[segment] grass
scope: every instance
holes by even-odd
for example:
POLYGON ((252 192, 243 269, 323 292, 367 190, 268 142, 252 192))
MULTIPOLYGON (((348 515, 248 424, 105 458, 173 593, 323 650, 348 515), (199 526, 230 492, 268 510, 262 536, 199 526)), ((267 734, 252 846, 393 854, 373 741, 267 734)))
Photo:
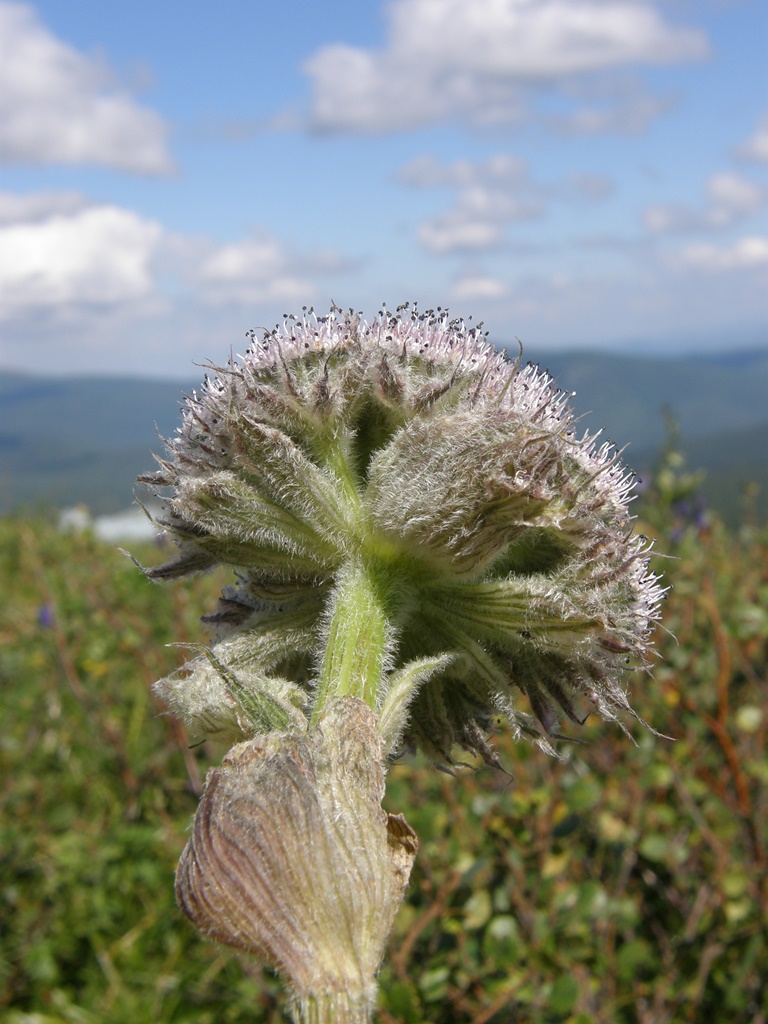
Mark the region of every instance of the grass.
MULTIPOLYGON (((674 585, 658 635, 662 658, 653 678, 638 677, 632 685, 634 706, 668 741, 636 727, 636 747, 618 730, 590 720, 562 763, 500 734, 497 747, 512 776, 482 768, 450 778, 421 763, 398 763, 390 772, 386 809, 404 812, 423 843, 381 976, 381 1024, 656 1024, 718 1021, 752 1024, 768 1020, 767 856, 768 834, 768 536, 750 525, 728 532, 716 522, 708 527, 680 526, 659 545, 678 556, 659 565, 674 585)), ((149 687, 184 657, 167 643, 202 639, 198 616, 212 606, 223 576, 160 588, 147 582, 125 557, 89 536, 62 536, 45 521, 0 520, 0 564, 5 585, 0 599, 0 1019, 6 1024, 281 1022, 278 983, 265 971, 201 940, 173 905, 173 871, 209 765, 220 759, 222 750, 195 746, 155 702, 149 687)), ((144 561, 166 556, 152 549, 138 553, 144 561)), ((656 520, 654 530, 669 533, 669 522, 656 520)))

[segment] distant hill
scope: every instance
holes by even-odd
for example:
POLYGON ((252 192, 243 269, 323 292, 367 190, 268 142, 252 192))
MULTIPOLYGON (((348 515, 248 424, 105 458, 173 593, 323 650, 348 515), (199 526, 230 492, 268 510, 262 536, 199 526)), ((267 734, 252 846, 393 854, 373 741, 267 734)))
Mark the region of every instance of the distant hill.
MULTIPOLYGON (((757 516, 760 522, 768 523, 768 408, 764 420, 755 426, 716 435, 683 439, 682 449, 689 469, 703 469, 705 473, 702 489, 710 506, 732 524, 742 521, 745 512, 757 516)), ((656 451, 642 452, 640 467, 641 477, 645 466, 653 467, 656 451)))
POLYGON ((48 378, 6 373, 0 377, 0 511, 7 512, 22 507, 53 505, 58 507, 84 502, 96 513, 115 512, 128 506, 133 498, 133 482, 138 474, 154 467, 150 452, 162 450, 161 436, 169 436, 179 423, 182 391, 177 384, 139 379, 86 377, 48 378))
POLYGON ((692 439, 746 430, 768 421, 768 349, 711 358, 655 358, 627 357, 595 352, 574 352, 550 354, 538 361, 550 371, 563 389, 577 392, 573 403, 578 413, 590 413, 586 421, 590 427, 605 426, 608 436, 624 443, 631 441, 631 451, 658 445, 664 435, 663 410, 670 409, 677 420, 684 438, 692 439))
MULTIPOLYGON (((563 389, 577 392, 572 404, 587 429, 605 428, 605 436, 628 446, 624 459, 643 476, 651 468, 664 435, 664 409, 670 409, 679 423, 683 447, 691 468, 704 468, 708 474, 705 486, 713 505, 732 517, 737 512, 742 484, 753 479, 761 485, 763 517, 768 509, 768 350, 715 357, 661 359, 622 356, 600 352, 550 352, 540 358, 531 349, 524 354, 549 369, 563 389)), ((179 403, 200 381, 181 384, 132 378, 49 378, 6 372, 0 376, 0 512, 50 505, 60 507, 84 501, 95 513, 111 513, 131 503, 136 475, 153 467, 151 451, 162 451, 161 437, 171 435, 180 421, 179 403)))

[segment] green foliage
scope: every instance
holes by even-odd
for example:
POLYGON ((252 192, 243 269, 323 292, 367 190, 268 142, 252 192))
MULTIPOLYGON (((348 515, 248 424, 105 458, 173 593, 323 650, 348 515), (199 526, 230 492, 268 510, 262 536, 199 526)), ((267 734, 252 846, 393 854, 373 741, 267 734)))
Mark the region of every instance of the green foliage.
POLYGON ((643 515, 648 522, 663 533, 670 528, 673 534, 679 532, 684 522, 686 511, 691 519, 691 511, 695 509, 697 500, 701 494, 701 487, 706 474, 701 471, 692 472, 686 466, 685 457, 681 450, 679 426, 671 410, 666 408, 663 415, 667 435, 657 458, 650 488, 643 494, 643 515))
MULTIPOLYGON (((634 707, 672 742, 636 728, 637 747, 612 726, 592 721, 570 733, 585 743, 564 744, 568 759, 559 762, 501 734, 496 747, 514 778, 481 765, 453 779, 423 764, 401 763, 391 769, 386 808, 404 812, 423 843, 381 976, 381 1024, 675 1024, 680 1021, 749 1024, 767 1015, 768 935, 766 930, 768 815, 768 539, 747 528, 728 534, 715 522, 705 532, 686 526, 675 544, 676 559, 658 563, 673 586, 658 637, 662 655, 652 679, 639 673, 631 689, 634 707)), ((148 687, 183 661, 184 652, 165 643, 203 639, 197 616, 209 609, 223 579, 210 575, 162 587, 150 583, 118 552, 87 537, 61 537, 44 522, 0 521, 0 565, 5 584, 0 601, 0 1020, 13 1024, 281 1021, 278 985, 269 974, 201 940, 174 906, 172 876, 207 768, 223 750, 191 746, 182 728, 157 707, 148 687)), ((162 562, 168 553, 148 549, 141 561, 162 562)))
POLYGON ((164 646, 172 639, 200 639, 199 613, 217 580, 203 577, 184 589, 163 589, 148 582, 122 554, 87 537, 61 537, 45 524, 0 523, 0 563, 5 584, 0 605, 0 682, 1 692, 0 777, 4 779, 0 838, 0 1019, 9 1024, 81 1024, 243 1020, 245 1011, 260 1021, 279 1021, 276 982, 200 941, 174 906, 172 878, 209 761, 202 749, 191 750, 179 726, 153 703, 149 685, 181 660, 184 653, 164 646))

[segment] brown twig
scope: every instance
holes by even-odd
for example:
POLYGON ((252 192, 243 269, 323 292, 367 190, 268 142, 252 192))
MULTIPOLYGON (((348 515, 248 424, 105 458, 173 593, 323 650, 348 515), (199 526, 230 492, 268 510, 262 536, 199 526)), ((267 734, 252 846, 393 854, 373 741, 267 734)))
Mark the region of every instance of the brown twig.
POLYGON ((414 946, 419 937, 432 921, 441 916, 444 912, 451 895, 459 886, 462 876, 462 872, 454 870, 438 890, 430 906, 413 922, 396 953, 392 955, 392 966, 399 979, 404 980, 409 977, 408 964, 414 946))

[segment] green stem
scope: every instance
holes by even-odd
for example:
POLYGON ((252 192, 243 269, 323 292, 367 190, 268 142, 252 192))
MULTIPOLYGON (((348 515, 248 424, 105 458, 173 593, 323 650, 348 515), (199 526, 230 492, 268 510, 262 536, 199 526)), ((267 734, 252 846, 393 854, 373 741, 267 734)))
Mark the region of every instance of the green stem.
POLYGON ((312 722, 316 722, 329 696, 358 696, 374 710, 391 635, 386 607, 387 581, 381 578, 387 574, 356 558, 346 566, 339 575, 331 616, 312 722))
POLYGON ((344 430, 337 427, 330 431, 319 432, 314 442, 314 454, 318 464, 326 467, 334 475, 346 502, 357 512, 360 507, 359 481, 353 467, 353 461, 349 452, 350 439, 344 430))
POLYGON ((346 992, 335 992, 313 996, 298 997, 291 1004, 291 1014, 294 1024, 369 1024, 373 1020, 371 1008, 368 999, 357 998, 346 992))

